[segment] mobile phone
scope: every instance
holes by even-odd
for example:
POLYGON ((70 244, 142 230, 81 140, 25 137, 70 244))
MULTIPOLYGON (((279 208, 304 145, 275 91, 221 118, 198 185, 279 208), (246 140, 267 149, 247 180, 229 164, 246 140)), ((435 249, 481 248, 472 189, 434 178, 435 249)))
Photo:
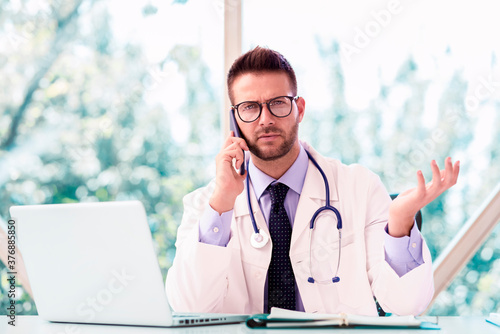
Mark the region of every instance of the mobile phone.
MULTIPOLYGON (((230 131, 231 129, 234 133, 234 136, 237 137, 242 138, 240 130, 238 126, 235 118, 235 114, 234 109, 231 109, 230 112, 230 131)), ((245 171, 245 160, 241 165, 239 171, 240 175, 244 175, 245 171)), ((243 151, 243 155, 244 155, 244 151, 242 150, 243 151)))

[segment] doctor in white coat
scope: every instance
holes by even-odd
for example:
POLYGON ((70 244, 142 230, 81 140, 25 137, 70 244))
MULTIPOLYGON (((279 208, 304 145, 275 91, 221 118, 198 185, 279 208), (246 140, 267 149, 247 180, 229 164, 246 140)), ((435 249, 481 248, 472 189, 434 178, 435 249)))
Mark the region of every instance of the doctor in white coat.
POLYGON ((347 166, 336 160, 323 157, 307 144, 298 140, 298 127, 305 114, 305 100, 297 96, 297 85, 294 72, 287 60, 279 53, 270 49, 257 47, 236 60, 228 74, 228 91, 243 139, 231 133, 216 158, 216 178, 206 186, 186 195, 184 199, 185 212, 177 234, 176 255, 166 281, 168 299, 175 311, 237 313, 250 314, 266 312, 276 304, 268 297, 276 291, 269 291, 268 272, 273 252, 272 239, 260 248, 253 247, 250 241, 254 231, 250 216, 245 178, 249 176, 249 192, 256 225, 269 236, 270 197, 268 187, 281 182, 289 187, 284 204, 292 229, 288 254, 295 282, 294 309, 308 312, 377 315, 374 295, 385 311, 400 315, 419 314, 425 310, 434 292, 431 256, 427 246, 414 222, 415 213, 457 182, 459 161, 453 165, 449 157, 445 162, 445 169, 440 171, 435 161, 431 163, 434 178, 427 185, 421 172, 417 171, 417 186, 401 194, 393 202, 376 174, 359 165, 347 166), (320 172, 308 157, 306 151, 316 160, 328 179, 331 203, 340 213, 343 223, 340 243, 335 215, 330 212, 322 213, 315 223, 309 245, 309 223, 315 211, 326 203, 324 181, 320 172), (243 151, 247 151, 248 170, 241 176, 234 168, 246 162, 243 151), (280 114, 277 104, 291 103, 289 115, 280 114), (340 282, 331 282, 338 275, 340 282), (312 275, 314 283, 307 281, 312 275), (246 101, 258 102, 249 105, 246 101), (277 97, 289 98, 273 100, 277 97))

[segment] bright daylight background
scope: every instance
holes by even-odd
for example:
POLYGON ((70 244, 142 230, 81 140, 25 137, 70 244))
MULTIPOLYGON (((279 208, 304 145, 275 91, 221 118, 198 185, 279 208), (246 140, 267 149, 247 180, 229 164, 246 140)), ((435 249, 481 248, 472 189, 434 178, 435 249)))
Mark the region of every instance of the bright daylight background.
MULTIPOLYGON (((224 10, 234 11, 231 0, 225 10, 223 0, 126 1, 110 0, 0 0, 0 216, 4 229, 10 205, 139 199, 144 203, 164 276, 175 255, 174 240, 182 212, 182 196, 214 177, 214 158, 222 143, 221 117, 227 117, 224 110, 223 29, 224 10)), ((306 116, 299 134, 324 154, 349 163, 359 162, 379 174, 391 194, 413 186, 418 168, 430 179, 429 161, 436 159, 441 164, 448 155, 461 160, 461 173, 458 185, 424 209, 423 233, 435 259, 499 181, 500 71, 497 58, 500 54, 498 8, 496 1, 389 1, 284 1, 243 0, 243 52, 257 45, 272 47, 285 55, 297 71, 299 92, 306 100, 306 116)), ((429 313, 438 315, 467 315, 500 312, 500 233, 498 226, 449 288, 439 296, 429 313)), ((18 314, 37 314, 33 301, 25 292, 18 301, 18 314)), ((7 283, 5 266, 0 263, 0 313, 5 312, 7 283)))

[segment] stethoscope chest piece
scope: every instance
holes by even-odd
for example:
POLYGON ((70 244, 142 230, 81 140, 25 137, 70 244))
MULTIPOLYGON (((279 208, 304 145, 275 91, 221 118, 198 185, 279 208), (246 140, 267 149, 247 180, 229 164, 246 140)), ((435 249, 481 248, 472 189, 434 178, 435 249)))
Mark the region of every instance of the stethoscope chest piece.
POLYGON ((254 233, 252 234, 250 239, 251 245, 255 248, 261 248, 265 246, 268 242, 269 240, 269 236, 266 232, 261 229, 259 229, 259 233, 254 233))

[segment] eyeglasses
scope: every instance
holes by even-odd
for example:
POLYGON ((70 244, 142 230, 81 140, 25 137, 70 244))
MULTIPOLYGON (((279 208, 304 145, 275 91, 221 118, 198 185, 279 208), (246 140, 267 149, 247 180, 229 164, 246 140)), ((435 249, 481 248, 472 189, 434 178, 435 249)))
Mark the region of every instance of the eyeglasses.
POLYGON ((296 101, 300 96, 290 97, 292 96, 280 96, 272 99, 266 102, 260 103, 253 101, 245 101, 231 107, 237 111, 239 117, 243 122, 250 123, 258 119, 262 112, 263 104, 267 105, 268 109, 274 117, 282 118, 286 117, 291 114, 292 108, 292 101, 296 101))

